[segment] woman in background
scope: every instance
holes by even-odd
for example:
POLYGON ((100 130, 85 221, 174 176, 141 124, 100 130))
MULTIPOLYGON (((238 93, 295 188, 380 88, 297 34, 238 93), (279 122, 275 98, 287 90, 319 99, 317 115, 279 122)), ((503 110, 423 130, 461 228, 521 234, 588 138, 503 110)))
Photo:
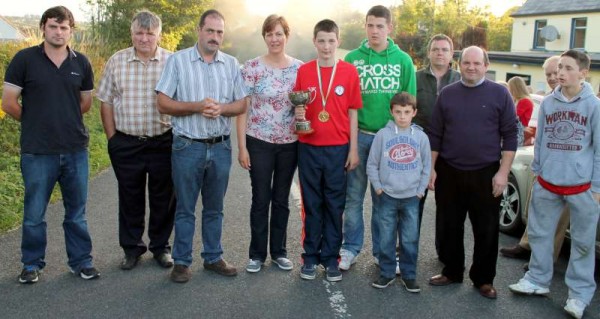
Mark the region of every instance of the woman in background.
POLYGON ((272 262, 284 270, 292 270, 293 264, 287 257, 286 240, 289 211, 288 199, 293 177, 297 164, 297 137, 294 133, 294 108, 288 97, 294 85, 298 68, 302 62, 286 54, 285 50, 290 32, 289 25, 283 16, 271 15, 263 22, 262 35, 267 48, 267 53, 246 62, 243 67, 242 74, 248 93, 246 113, 238 116, 236 120, 239 153, 238 160, 243 168, 249 170, 252 188, 252 201, 250 213, 251 240, 249 250, 249 261, 245 270, 252 273, 259 272, 266 259, 268 243, 272 262), (271 213, 269 220, 269 206, 271 213))
POLYGON ((519 119, 523 127, 527 127, 531 117, 533 110, 534 105, 529 95, 526 84, 522 78, 516 76, 509 79, 508 84, 508 88, 511 95, 516 106, 516 112, 519 119))

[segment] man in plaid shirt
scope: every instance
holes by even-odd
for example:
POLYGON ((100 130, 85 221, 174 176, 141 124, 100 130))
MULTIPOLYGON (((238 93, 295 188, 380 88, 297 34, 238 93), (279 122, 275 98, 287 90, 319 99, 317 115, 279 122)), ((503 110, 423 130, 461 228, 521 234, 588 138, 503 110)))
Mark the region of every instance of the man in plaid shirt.
POLYGON ((170 124, 170 116, 160 114, 157 109, 157 101, 154 89, 171 52, 157 46, 161 31, 161 19, 150 11, 140 11, 134 17, 131 26, 131 34, 133 46, 115 53, 107 62, 99 87, 97 97, 101 102, 101 114, 105 132, 108 139, 108 150, 119 187, 119 244, 123 248, 125 256, 120 266, 122 270, 129 270, 134 268, 142 255, 149 249, 160 266, 167 268, 174 264, 170 254, 169 238, 172 232, 175 206, 174 192, 171 176, 171 152, 172 136, 170 124), (145 227, 145 192, 148 186, 150 211, 148 233, 150 241, 148 247, 142 239, 145 227))

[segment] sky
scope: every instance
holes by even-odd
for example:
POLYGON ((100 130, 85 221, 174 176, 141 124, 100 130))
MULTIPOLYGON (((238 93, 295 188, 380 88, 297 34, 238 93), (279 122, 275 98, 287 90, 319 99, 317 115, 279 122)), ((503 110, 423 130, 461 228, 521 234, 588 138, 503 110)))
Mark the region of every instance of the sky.
POLYGON ((76 21, 81 21, 86 20, 85 6, 86 0, 58 0, 60 1, 52 0, 11 0, 9 5, 6 0, 0 8, 0 15, 7 16, 22 16, 30 14, 41 16, 45 10, 53 6, 62 5, 66 7, 73 12, 74 17, 76 21))
MULTIPOLYGON (((5 4, 0 7, 0 15, 11 16, 21 16, 29 14, 40 15, 48 8, 58 5, 63 5, 70 9, 73 13, 76 21, 82 21, 87 19, 85 0, 17 0, 15 1, 10 1, 10 5, 5 4)), ((490 11, 497 16, 501 15, 508 9, 517 5, 522 5, 525 0, 468 0, 472 5, 476 5, 480 7, 489 6, 490 11)), ((246 0, 250 8, 256 8, 253 13, 265 15, 276 12, 278 6, 285 2, 280 0, 246 0)), ((387 6, 392 5, 400 5, 403 0, 350 0, 352 7, 360 11, 366 12, 371 6, 378 4, 387 6)))

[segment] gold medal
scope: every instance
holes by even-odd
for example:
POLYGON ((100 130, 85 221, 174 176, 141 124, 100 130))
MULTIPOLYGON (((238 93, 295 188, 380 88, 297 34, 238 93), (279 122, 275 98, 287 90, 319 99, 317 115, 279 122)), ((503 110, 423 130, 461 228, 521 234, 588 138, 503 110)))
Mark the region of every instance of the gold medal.
POLYGON ((337 61, 334 61, 333 68, 326 94, 327 95, 323 94, 323 88, 322 81, 321 72, 319 64, 317 59, 316 67, 317 65, 317 71, 319 87, 320 92, 322 101, 322 108, 323 108, 321 112, 319 112, 318 117, 319 121, 323 123, 327 122, 330 118, 330 114, 326 110, 326 105, 329 94, 334 81, 335 76, 337 67, 337 61))
POLYGON ((330 116, 328 112, 324 110, 323 109, 320 113, 319 111, 318 118, 322 123, 327 122, 330 118, 330 116))

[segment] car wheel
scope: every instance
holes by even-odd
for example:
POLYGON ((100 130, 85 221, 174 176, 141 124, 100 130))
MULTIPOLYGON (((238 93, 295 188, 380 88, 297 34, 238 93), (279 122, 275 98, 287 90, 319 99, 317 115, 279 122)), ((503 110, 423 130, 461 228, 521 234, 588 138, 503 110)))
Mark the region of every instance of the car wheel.
POLYGON ((517 235, 521 233, 523 226, 521 215, 522 207, 523 204, 519 194, 519 187, 516 179, 512 174, 509 175, 508 184, 502 195, 500 209, 500 231, 509 234, 513 234, 517 235))

